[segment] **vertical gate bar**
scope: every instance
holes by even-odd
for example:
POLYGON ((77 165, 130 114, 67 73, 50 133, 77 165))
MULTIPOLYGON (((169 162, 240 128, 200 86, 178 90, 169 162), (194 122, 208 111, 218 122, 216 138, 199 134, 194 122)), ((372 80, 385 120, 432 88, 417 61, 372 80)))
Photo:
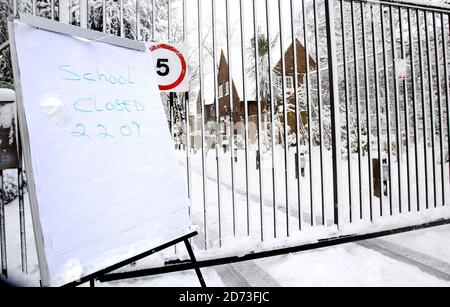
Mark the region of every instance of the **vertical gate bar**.
POLYGON ((230 5, 229 0, 226 0, 225 4, 226 8, 226 34, 227 46, 228 68, 229 97, 230 121, 230 147, 231 177, 232 199, 232 208, 233 230, 233 235, 236 236, 236 220, 235 203, 236 199, 235 180, 235 173, 234 140, 234 100, 233 85, 231 57, 230 30, 230 5))
POLYGON ((55 0, 51 0, 51 20, 54 20, 55 18, 55 0))
POLYGON ((360 99, 360 94, 359 65, 359 61, 356 31, 355 16, 355 2, 351 0, 351 18, 352 24, 353 46, 354 63, 355 85, 356 107, 357 124, 358 144, 358 157, 359 193, 359 199, 360 219, 364 218, 363 217, 363 208, 362 203, 363 203, 362 180, 362 147, 361 136, 360 99))
MULTIPOLYGON (((191 151, 190 138, 191 134, 190 133, 190 111, 189 109, 190 105, 189 96, 189 92, 185 92, 184 94, 185 110, 185 135, 186 139, 185 140, 186 162, 187 180, 188 196, 190 203, 190 207, 192 207, 192 187, 191 164, 190 149, 191 151)), ((191 210, 191 208, 189 208, 189 213, 191 210)))
POLYGON ((283 36, 284 32, 283 23, 283 8, 281 0, 278 0, 279 22, 280 44, 281 63, 282 83, 282 92, 283 112, 284 144, 285 175, 285 180, 286 214, 286 232, 289 237, 289 181, 288 177, 289 165, 289 157, 288 128, 288 118, 286 92, 286 73, 285 52, 283 36))
MULTIPOLYGON (((298 88, 299 83, 298 80, 298 69, 297 52, 296 35, 295 30, 296 28, 294 24, 295 20, 294 12, 295 8, 293 1, 294 0, 290 0, 290 11, 291 31, 291 35, 293 55, 293 69, 294 77, 293 75, 294 85, 295 106, 296 138, 296 145, 297 159, 295 162, 297 165, 297 170, 300 172, 300 158, 299 143, 300 139, 299 135, 300 127, 299 123, 300 115, 299 109, 298 88)), ((302 228, 302 224, 301 203, 301 185, 300 179, 301 177, 299 172, 297 179, 297 202, 298 202, 297 206, 299 222, 299 230, 303 229, 302 228)))
MULTIPOLYGON (((106 33, 106 23, 107 25, 106 16, 106 0, 102 0, 102 31, 106 33)), ((136 4, 138 1, 140 0, 136 0, 136 4)))
POLYGON ((79 26, 82 28, 87 28, 88 22, 88 0, 79 0, 79 26))
MULTIPOLYGON (((169 93, 170 109, 170 131, 172 138, 173 141, 175 145, 175 148, 181 144, 177 144, 175 143, 179 141, 176 141, 175 137, 176 133, 175 124, 175 109, 178 109, 178 102, 180 98, 179 98, 177 93, 171 92, 169 93)), ((177 247, 176 243, 173 247, 175 255, 176 253, 177 255, 177 247)), ((189 207, 188 210, 189 212, 189 207)))
POLYGON ((34 15, 35 17, 36 13, 36 3, 37 5, 36 0, 32 0, 32 15, 34 15))
POLYGON ((183 1, 182 3, 183 17, 182 15, 183 21, 183 43, 187 44, 187 11, 186 0, 181 0, 183 1))
POLYGON ((441 73, 439 55, 439 49, 438 36, 437 23, 438 23, 437 19, 438 15, 434 12, 432 13, 433 19, 433 32, 434 36, 435 58, 436 63, 437 83, 437 96, 439 120, 440 147, 441 167, 441 197, 442 205, 446 204, 445 203, 445 189, 444 174, 445 176, 444 167, 444 156, 443 141, 444 143, 443 134, 443 128, 442 105, 442 98, 441 100, 442 86, 441 73))
MULTIPOLYGON (((151 1, 152 11, 151 15, 152 21, 152 41, 155 42, 156 38, 156 23, 155 19, 156 15, 155 6, 155 0, 153 0, 151 1)), ((201 19, 201 15, 200 14, 198 18, 201 19)), ((200 47, 201 49, 201 46, 200 47)))
POLYGON ((120 5, 119 3, 120 7, 119 15, 120 21, 120 35, 121 37, 125 37, 125 29, 123 27, 123 1, 125 0, 120 0, 120 5))
POLYGON ((245 160, 245 169, 246 195, 246 199, 247 227, 247 236, 250 236, 250 209, 249 186, 249 146, 248 123, 248 111, 247 88, 247 77, 246 73, 247 69, 247 61, 245 53, 246 47, 246 35, 244 21, 244 7, 243 0, 240 0, 240 28, 241 36, 242 74, 243 93, 244 111, 244 124, 245 160))
POLYGON ((19 211, 19 215, 20 235, 21 257, 22 272, 28 273, 27 257, 26 234, 25 214, 24 201, 24 195, 23 188, 24 190, 23 179, 23 172, 22 168, 18 168, 17 172, 18 178, 18 189, 19 211))
POLYGON ((347 141, 348 169, 348 174, 349 212, 349 222, 352 223, 352 180, 351 145, 351 131, 350 126, 351 120, 350 116, 351 108, 348 90, 349 88, 349 80, 347 62, 347 54, 346 49, 347 47, 345 31, 344 10, 344 0, 340 0, 341 25, 342 39, 343 49, 342 47, 343 57, 343 65, 344 75, 343 73, 345 87, 344 91, 345 99, 346 126, 347 141))
MULTIPOLYGON (((422 109, 423 135, 424 156, 425 178, 425 203, 426 209, 428 209, 429 195, 428 172, 428 143, 427 128, 428 130, 427 115, 425 101, 425 81, 424 70, 425 70, 424 66, 422 41, 422 37, 421 33, 422 31, 420 21, 420 15, 418 10, 416 17, 417 23, 418 43, 419 55, 419 61, 421 81, 421 87, 422 109)), ((426 12, 423 12, 424 17, 425 16, 426 12)))
POLYGON ((435 142, 435 138, 436 134, 435 127, 435 117, 433 87, 433 77, 432 70, 431 55, 429 31, 428 16, 427 12, 425 12, 425 39, 427 47, 427 55, 428 77, 428 87, 430 106, 430 115, 431 135, 432 155, 433 185, 434 207, 438 206, 437 205, 437 193, 436 180, 437 182, 436 175, 436 163, 435 142))
MULTIPOLYGON (((269 43, 268 53, 269 79, 270 96, 271 128, 271 136, 272 156, 271 154, 272 162, 272 189, 273 211, 274 237, 275 239, 277 236, 277 220, 276 189, 275 156, 275 115, 275 108, 276 100, 273 93, 273 73, 272 66, 271 29, 271 22, 269 6, 269 0, 265 0, 266 12, 266 23, 267 39, 269 43)), ((300 218, 300 212, 299 214, 299 220, 300 218)))
MULTIPOLYGON (((314 28, 315 35, 316 57, 317 84, 317 98, 318 106, 319 128, 320 150, 320 161, 321 199, 322 221, 322 225, 325 225, 325 209, 324 174, 324 169, 323 165, 324 157, 324 149, 323 126, 323 112, 322 89, 322 78, 320 58, 320 51, 319 28, 319 23, 317 14, 318 10, 317 0, 313 0, 314 17, 315 30, 314 28)), ((305 52, 305 56, 309 56, 305 52)))
POLYGON ((1 270, 1 274, 5 277, 7 278, 7 265, 6 244, 6 236, 5 213, 5 206, 4 199, 5 195, 4 190, 4 181, 3 170, 0 170, 0 189, 1 187, 0 196, 0 238, 1 270))
POLYGON ((378 62, 377 56, 378 58, 375 30, 375 21, 374 16, 373 5, 370 6, 371 18, 372 42, 373 55, 374 71, 374 80, 375 84, 374 88, 375 92, 376 119, 377 125, 376 123, 377 129, 377 149, 379 162, 378 164, 380 180, 379 179, 380 191, 380 198, 379 202, 380 206, 380 216, 383 216, 383 194, 382 171, 382 161, 381 138, 382 133, 381 130, 381 118, 379 90, 378 62))
MULTIPOLYGON (((203 46, 202 42, 203 38, 202 27, 202 11, 201 0, 197 0, 198 26, 199 69, 199 81, 200 91, 199 95, 200 99, 201 119, 201 129, 202 161, 202 170, 203 204, 203 221, 204 225, 203 229, 204 233, 204 246, 207 251, 208 247, 207 222, 207 173, 206 164, 205 131, 205 117, 204 98, 203 59, 203 46)), ((154 24, 154 17, 153 19, 153 26, 154 24)), ((152 2, 154 5, 154 0, 152 2)))
MULTIPOLYGON (((302 12, 303 21, 304 37, 305 61, 305 68, 306 72, 305 76, 306 80, 306 97, 308 117, 308 147, 309 165, 309 169, 310 201, 310 220, 311 226, 315 226, 315 217, 313 197, 313 193, 312 166, 312 111, 310 95, 310 68, 308 52, 309 46, 308 42, 307 25, 306 18, 307 20, 306 7, 306 1, 303 1, 302 12)), ((322 212, 322 216, 324 216, 324 212, 322 212)))
POLYGON ((168 103, 169 121, 169 128, 172 140, 174 141, 174 130, 173 125, 174 127, 173 118, 173 111, 174 97, 174 93, 172 92, 170 92, 167 98, 168 98, 167 103, 168 103))
MULTIPOLYGON (((22 272, 28 273, 28 263, 26 237, 26 222, 25 217, 24 194, 24 182, 22 164, 23 166, 22 153, 22 149, 20 145, 18 148, 19 166, 17 170, 17 185, 19 208, 19 223, 20 235, 21 257, 21 266, 22 272)), ((16 127, 17 131, 17 138, 19 145, 21 138, 19 123, 16 127)))
MULTIPOLYGON (((450 157, 450 116, 449 111, 450 85, 448 69, 448 59, 449 61, 448 54, 448 43, 447 38, 450 33, 445 34, 445 28, 444 15, 442 15, 441 22, 443 49, 444 75, 446 87, 445 85, 446 101, 447 124, 447 139, 448 145, 447 152, 450 157)), ((450 31, 450 15, 447 15, 447 22, 449 26, 450 31)), ((445 206, 445 201, 444 204, 445 206)))
MULTIPOLYGON (((402 211, 402 153, 401 124, 401 120, 400 118, 401 114, 400 110, 399 89, 397 77, 395 75, 393 84, 394 86, 395 115, 396 126, 396 153, 397 157, 398 185, 398 196, 399 206, 398 210, 400 214, 402 211)), ((397 59, 396 32, 396 30, 393 13, 392 6, 389 6, 390 29, 391 39, 392 60, 394 65, 397 59)), ((396 67, 394 66, 394 71, 396 67)))
MULTIPOLYGON (((19 223, 20 235, 21 257, 21 264, 22 272, 28 273, 27 251, 26 236, 26 223, 25 216, 24 193, 24 179, 23 174, 24 174, 22 166, 23 165, 22 154, 22 149, 20 145, 18 148, 19 166, 17 170, 17 185, 19 208, 19 223)), ((16 127, 17 131, 17 138, 19 145, 21 138, 19 123, 16 127)))
POLYGON ((333 182, 334 218, 334 222, 339 228, 341 224, 340 221, 341 216, 340 211, 342 189, 341 174, 341 130, 339 100, 338 85, 337 54, 335 36, 335 25, 334 8, 335 10, 334 0, 328 0, 325 6, 325 13, 327 25, 328 58, 330 89, 331 118, 333 153, 333 182))
POLYGON ((171 4, 171 0, 167 0, 168 2, 167 20, 168 26, 168 42, 171 42, 173 40, 172 33, 171 25, 172 23, 171 4))
POLYGON ((411 11, 409 8, 407 11, 408 19, 409 46, 410 59, 411 71, 411 89, 413 96, 412 102, 413 104, 413 119, 414 135, 415 163, 415 171, 416 193, 417 211, 420 211, 420 198, 419 183, 418 160, 418 131, 417 124, 418 118, 417 120, 416 97, 416 75, 415 71, 414 50, 414 44, 413 29, 412 25, 413 21, 411 11))
MULTIPOLYGON (((389 76, 388 72, 386 44, 385 26, 385 22, 384 11, 383 6, 380 6, 381 30, 381 38, 383 49, 383 62, 385 86, 386 118, 387 135, 388 157, 389 185, 388 193, 389 195, 389 212, 392 217, 393 214, 392 189, 392 159, 391 128, 390 103, 391 103, 389 90, 389 76)), ((381 174, 382 180, 383 178, 384 174, 381 174)))
POLYGON ((253 22, 255 46, 254 54, 255 60, 255 69, 256 91, 257 115, 258 144, 259 160, 259 188, 260 210, 260 215, 261 241, 265 240, 264 239, 263 202, 263 181, 262 177, 263 161, 263 154, 261 148, 261 141, 262 143, 261 135, 262 131, 261 126, 261 100, 259 80, 259 53, 258 55, 259 47, 257 25, 258 18, 256 0, 253 0, 253 22))
MULTIPOLYGON (((406 157, 407 179, 408 205, 408 212, 412 211, 411 210, 411 198, 410 175, 410 161, 409 154, 410 156, 409 148, 410 150, 409 141, 409 109, 408 94, 407 83, 406 79, 403 81, 404 95, 405 111, 404 109, 405 115, 405 123, 406 145, 406 157)), ((402 9, 400 6, 399 8, 400 36, 400 42, 402 58, 406 60, 406 51, 404 35, 403 26, 402 9)))
POLYGON ((13 4, 13 15, 16 16, 18 11, 17 8, 17 1, 19 0, 12 0, 13 4))
MULTIPOLYGON (((189 90, 184 93, 185 111, 185 134, 186 138, 185 142, 186 160, 187 182, 188 192, 188 196, 190 204, 189 211, 189 215, 191 218, 192 204, 192 179, 191 156, 191 141, 190 118, 190 94, 189 90)), ((183 42, 186 43, 187 39, 187 19, 186 0, 182 0, 183 24, 183 42)))
POLYGON ((373 221, 373 192, 372 163, 371 158, 372 154, 371 135, 371 115, 369 95, 369 70, 367 58, 367 51, 366 28, 366 24, 365 3, 361 2, 361 8, 362 30, 363 48, 364 50, 363 55, 364 67, 365 89, 366 116, 367 128, 367 138, 368 162, 369 184, 369 202, 370 220, 373 221))
POLYGON ((221 183, 221 163, 220 144, 222 144, 221 136, 220 121, 220 105, 218 95, 218 75, 217 68, 218 70, 216 53, 217 51, 217 40, 216 7, 216 0, 211 0, 212 6, 212 29, 213 51, 213 68, 214 90, 215 113, 216 117, 216 140, 215 144, 216 150, 216 158, 217 180, 218 204, 218 223, 219 247, 223 246, 222 245, 222 239, 221 208, 222 204, 221 183))
POLYGON ((170 92, 164 97, 165 99, 167 104, 169 123, 169 128, 171 136, 172 139, 175 146, 173 147, 176 147, 175 141, 174 126, 174 110, 175 98, 175 94, 174 92, 170 92))
POLYGON ((140 8, 140 0, 136 0, 136 40, 139 40, 140 24, 140 16, 139 12, 140 8))

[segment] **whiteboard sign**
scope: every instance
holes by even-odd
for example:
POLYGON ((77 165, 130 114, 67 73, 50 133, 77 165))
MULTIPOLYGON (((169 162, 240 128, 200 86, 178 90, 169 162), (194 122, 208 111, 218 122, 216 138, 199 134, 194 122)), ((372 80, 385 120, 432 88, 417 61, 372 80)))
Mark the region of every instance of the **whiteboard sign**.
POLYGON ((24 151, 30 185, 30 194, 41 276, 44 285, 56 286, 71 282, 143 252, 187 233, 190 225, 188 214, 188 199, 182 174, 172 150, 173 146, 162 104, 151 57, 148 53, 99 42, 95 42, 37 28, 14 20, 13 26, 12 45, 16 62, 16 81, 20 84, 19 118, 24 139, 24 151))
POLYGON ((187 50, 184 44, 148 44, 147 49, 152 55, 154 63, 154 69, 158 78, 159 89, 163 92, 185 92, 189 91, 189 84, 187 66, 187 50))

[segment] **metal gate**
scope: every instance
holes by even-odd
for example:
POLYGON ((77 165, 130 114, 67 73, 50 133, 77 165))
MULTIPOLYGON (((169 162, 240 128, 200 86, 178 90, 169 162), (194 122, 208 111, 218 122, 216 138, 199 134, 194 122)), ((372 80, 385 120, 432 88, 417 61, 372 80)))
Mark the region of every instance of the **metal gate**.
POLYGON ((165 96, 168 118, 181 165, 184 169, 191 203, 190 214, 201 235, 194 241, 202 259, 218 259, 295 246, 320 247, 310 243, 344 236, 413 228, 421 224, 447 222, 450 216, 449 121, 450 7, 397 1, 301 0, 173 0, 63 1, 19 2, 14 1, 10 12, 23 11, 134 39, 150 41, 185 41, 190 51, 189 65, 191 89, 189 93, 175 93, 165 96))
POLYGON ((449 59, 449 8, 400 2, 370 1, 247 1, 190 1, 189 7, 197 5, 197 27, 192 30, 197 36, 197 57, 198 96, 189 102, 186 115, 189 119, 187 145, 190 149, 184 151, 192 206, 191 218, 202 230, 204 249, 222 247, 226 251, 239 245, 237 238, 253 238, 240 240, 246 252, 278 246, 288 246, 339 235, 371 232, 378 227, 393 228, 448 217, 449 178, 448 135, 449 59))

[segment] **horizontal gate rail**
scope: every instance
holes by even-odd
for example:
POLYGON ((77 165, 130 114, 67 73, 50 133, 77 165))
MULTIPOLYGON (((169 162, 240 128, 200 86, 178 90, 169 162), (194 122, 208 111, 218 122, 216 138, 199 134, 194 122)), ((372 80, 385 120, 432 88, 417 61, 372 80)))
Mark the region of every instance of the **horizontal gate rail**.
POLYGON ((388 1, 366 0, 356 0, 354 1, 364 2, 382 5, 390 6, 395 7, 399 7, 417 9, 426 9, 431 12, 431 11, 444 13, 448 13, 450 9, 450 5, 446 5, 444 4, 440 5, 436 3, 432 3, 421 1, 414 1, 408 2, 410 1, 400 1, 396 0, 388 1))
MULTIPOLYGON (((197 265, 201 268, 221 265, 240 262, 247 261, 305 251, 329 247, 366 240, 423 229, 428 228, 446 225, 450 224, 450 219, 442 219, 436 221, 422 224, 377 232, 359 235, 351 235, 319 240, 319 242, 284 248, 252 253, 242 256, 234 256, 208 260, 201 260, 197 261, 197 265)), ((127 272, 111 273, 99 277, 97 281, 105 282, 121 280, 140 277, 190 270, 195 268, 194 263, 183 261, 177 261, 162 267, 158 267, 127 272)))

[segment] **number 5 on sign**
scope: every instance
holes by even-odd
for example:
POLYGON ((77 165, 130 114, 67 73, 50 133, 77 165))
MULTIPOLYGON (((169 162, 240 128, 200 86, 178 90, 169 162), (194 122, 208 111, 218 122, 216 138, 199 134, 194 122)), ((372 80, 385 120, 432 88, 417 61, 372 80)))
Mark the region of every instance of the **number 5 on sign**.
POLYGON ((162 92, 187 92, 189 89, 187 66, 187 52, 184 44, 152 44, 147 46, 150 53, 152 53, 154 64, 154 68, 157 74, 159 87, 162 92))

